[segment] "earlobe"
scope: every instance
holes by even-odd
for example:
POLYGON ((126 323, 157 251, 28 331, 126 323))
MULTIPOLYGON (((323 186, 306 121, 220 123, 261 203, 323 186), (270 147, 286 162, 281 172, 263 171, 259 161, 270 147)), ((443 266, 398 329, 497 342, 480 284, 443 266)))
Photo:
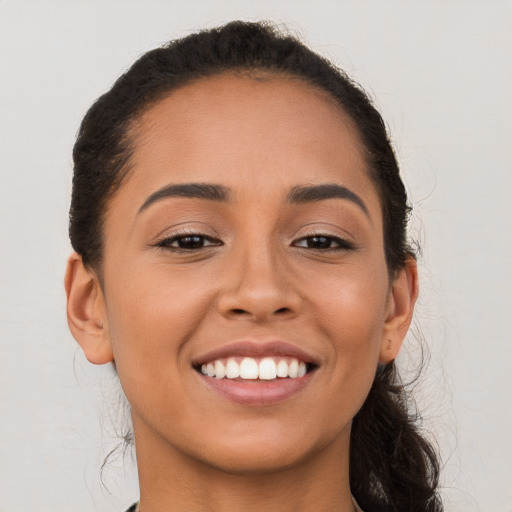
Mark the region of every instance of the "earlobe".
POLYGON ((110 362, 114 359, 108 332, 106 309, 102 290, 96 275, 87 269, 78 253, 72 253, 68 260, 65 278, 65 287, 67 299, 67 318, 70 331, 83 350, 86 357, 92 364, 104 364, 110 362))
POLYGON ((383 331, 379 361, 381 364, 388 364, 394 360, 398 354, 411 323, 415 304, 419 292, 418 283, 417 264, 415 259, 409 255, 404 270, 403 268, 393 282, 390 293, 387 315, 383 331))

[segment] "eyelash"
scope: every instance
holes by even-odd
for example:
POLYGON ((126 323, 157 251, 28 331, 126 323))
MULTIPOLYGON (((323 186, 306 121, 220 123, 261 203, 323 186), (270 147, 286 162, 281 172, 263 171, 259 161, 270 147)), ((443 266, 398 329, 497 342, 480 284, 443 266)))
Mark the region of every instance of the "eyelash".
POLYGON ((304 241, 308 241, 314 239, 323 239, 331 243, 335 243, 338 245, 335 247, 319 248, 307 247, 301 247, 305 249, 317 250, 322 252, 333 251, 347 251, 354 250, 355 246, 350 242, 338 236, 325 233, 308 233, 293 243, 294 246, 299 247, 298 242, 304 241))
POLYGON ((183 230, 177 232, 170 236, 166 237, 155 244, 156 247, 169 250, 176 252, 192 252, 211 247, 223 245, 221 241, 213 237, 192 231, 183 230), (205 241, 212 242, 208 245, 202 245, 199 247, 185 248, 187 247, 179 247, 172 246, 173 243, 182 241, 187 238, 192 239, 198 239, 204 244, 205 241))
MULTIPOLYGON (((154 246, 164 249, 170 250, 176 252, 186 252, 186 253, 198 251, 210 247, 220 246, 224 244, 222 241, 213 237, 204 234, 191 231, 183 230, 176 233, 157 242, 154 246), (174 246, 171 244, 183 242, 187 238, 191 239, 195 238, 197 243, 202 244, 198 247, 184 247, 174 246), (205 241, 210 243, 204 246, 205 241)), ((323 252, 332 251, 347 251, 354 250, 356 246, 344 239, 334 235, 323 233, 310 233, 293 242, 293 247, 301 247, 305 249, 315 250, 323 252), (323 239, 331 244, 334 243, 338 245, 334 247, 325 247, 321 248, 315 247, 300 246, 299 242, 307 242, 313 239, 323 239)))

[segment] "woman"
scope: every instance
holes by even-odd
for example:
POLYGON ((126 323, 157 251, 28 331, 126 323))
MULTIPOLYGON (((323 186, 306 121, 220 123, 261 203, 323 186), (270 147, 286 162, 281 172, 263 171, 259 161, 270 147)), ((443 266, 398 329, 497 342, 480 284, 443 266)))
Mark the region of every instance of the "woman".
POLYGON ((295 40, 264 24, 234 22, 220 28, 195 34, 144 54, 86 114, 74 150, 75 169, 69 233, 75 251, 69 259, 66 276, 69 327, 90 362, 97 364, 114 362, 131 408, 140 484, 139 511, 355 511, 442 511, 437 493, 438 463, 434 451, 416 430, 393 362, 409 327, 418 290, 416 262, 406 242, 407 198, 383 121, 364 93, 339 70, 295 40))

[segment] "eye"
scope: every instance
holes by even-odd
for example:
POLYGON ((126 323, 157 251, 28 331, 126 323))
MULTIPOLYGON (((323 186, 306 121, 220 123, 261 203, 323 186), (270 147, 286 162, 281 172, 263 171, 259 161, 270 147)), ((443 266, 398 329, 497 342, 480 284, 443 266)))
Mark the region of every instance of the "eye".
POLYGON ((294 246, 309 249, 326 251, 327 250, 349 250, 354 249, 353 244, 339 237, 325 234, 315 234, 313 235, 307 236, 297 240, 293 244, 294 246))
POLYGON ((158 247, 165 249, 180 251, 196 251, 207 247, 223 245, 221 241, 210 236, 197 233, 176 233, 176 234, 165 238, 155 244, 158 247))

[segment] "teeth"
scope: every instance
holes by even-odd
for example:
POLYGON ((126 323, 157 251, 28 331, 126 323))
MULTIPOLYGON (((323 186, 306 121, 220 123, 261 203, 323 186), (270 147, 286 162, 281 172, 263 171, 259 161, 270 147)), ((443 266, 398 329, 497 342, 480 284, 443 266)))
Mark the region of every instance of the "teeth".
POLYGON ((227 362, 226 367, 226 376, 228 379, 232 379, 236 378, 240 376, 240 367, 238 363, 233 358, 229 358, 227 362))
POLYGON ((257 379, 259 375, 259 370, 257 362, 252 358, 245 357, 242 361, 240 365, 240 377, 243 379, 257 379))
POLYGON ((259 364, 259 378, 262 380, 272 380, 276 378, 276 364, 272 358, 268 357, 261 360, 259 364))
POLYGON ((299 361, 295 358, 282 358, 265 357, 260 360, 249 357, 243 358, 239 364, 234 356, 225 360, 216 360, 202 365, 200 369, 202 374, 219 379, 234 379, 239 378, 249 380, 275 380, 277 377, 282 378, 300 378, 307 374, 307 366, 305 362, 299 361))
POLYGON ((216 360, 214 365, 215 373, 215 378, 220 379, 224 378, 225 374, 226 376, 225 368, 223 364, 220 360, 216 360))
POLYGON ((288 377, 288 365, 286 361, 282 359, 281 359, 277 365, 276 372, 277 377, 279 377, 283 378, 288 377))
POLYGON ((298 376, 298 372, 299 364, 297 360, 293 359, 288 366, 288 376, 291 378, 297 378, 298 376))

